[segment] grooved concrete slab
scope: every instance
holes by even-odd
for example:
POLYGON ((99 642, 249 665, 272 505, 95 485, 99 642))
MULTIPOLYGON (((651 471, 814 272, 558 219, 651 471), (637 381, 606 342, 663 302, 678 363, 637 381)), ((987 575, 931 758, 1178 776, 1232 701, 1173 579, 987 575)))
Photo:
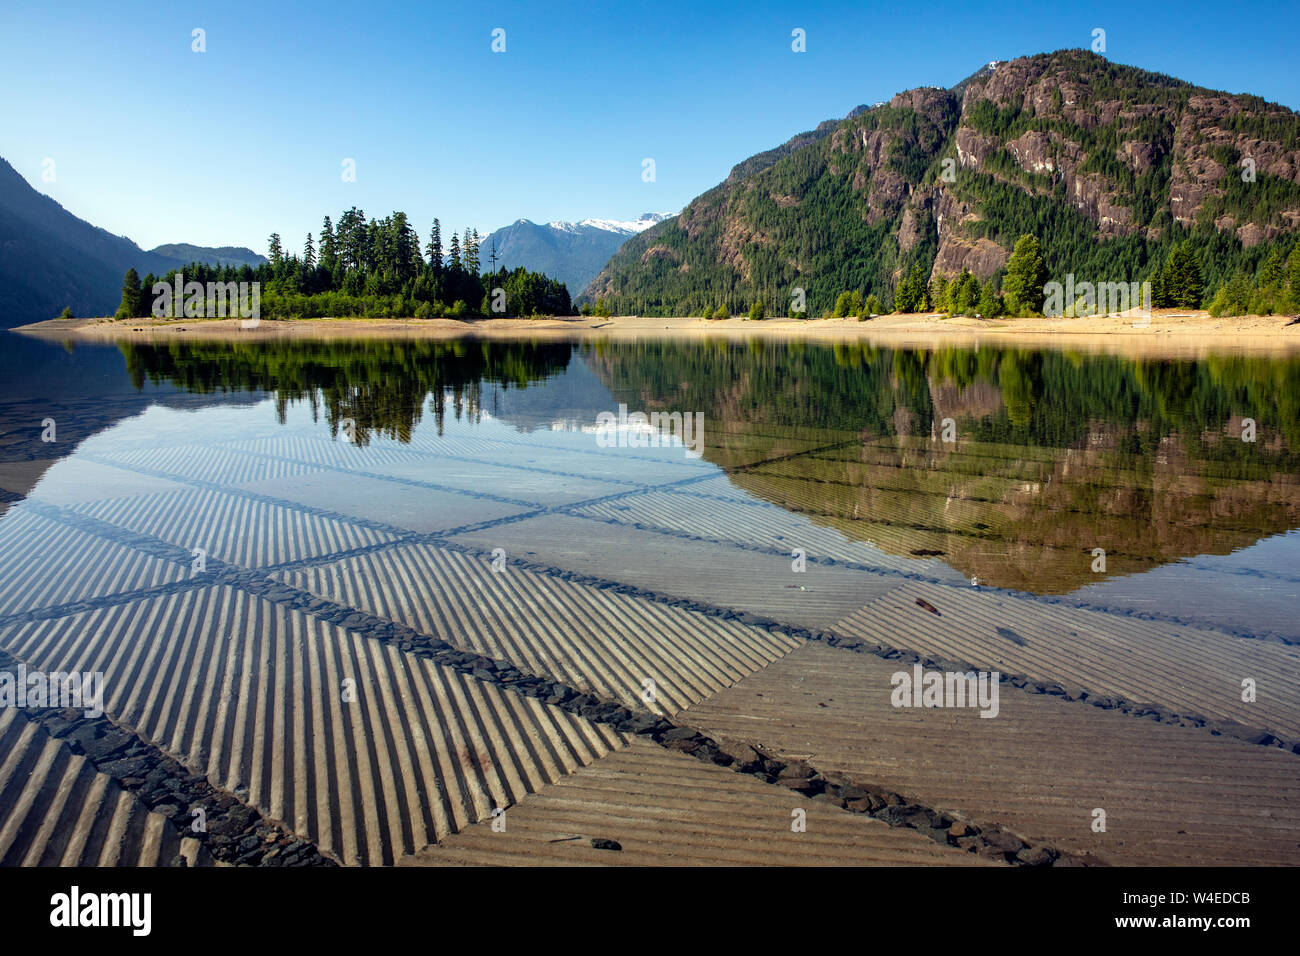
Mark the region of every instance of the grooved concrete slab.
POLYGON ((840 865, 999 865, 953 848, 942 847, 913 829, 898 829, 771 784, 696 759, 643 740, 634 740, 627 748, 603 758, 525 800, 506 812, 504 832, 494 831, 489 820, 399 861, 399 865, 625 865, 692 866, 768 865, 797 866, 840 865), (806 811, 806 832, 792 831, 796 808, 806 811), (622 850, 597 849, 591 839, 617 841, 622 850))
POLYGON ((1211 736, 1204 731, 1159 724, 1086 705, 1002 687, 997 718, 980 718, 976 709, 895 709, 891 704, 891 673, 911 667, 810 642, 776 663, 686 711, 680 719, 709 733, 762 744, 788 757, 804 758, 822 772, 838 772, 892 789, 910 800, 986 825, 999 825, 1029 840, 1124 865, 1300 865, 1300 758, 1282 751, 1211 736), (1106 810, 1106 833, 1091 831, 1095 808, 1106 810))

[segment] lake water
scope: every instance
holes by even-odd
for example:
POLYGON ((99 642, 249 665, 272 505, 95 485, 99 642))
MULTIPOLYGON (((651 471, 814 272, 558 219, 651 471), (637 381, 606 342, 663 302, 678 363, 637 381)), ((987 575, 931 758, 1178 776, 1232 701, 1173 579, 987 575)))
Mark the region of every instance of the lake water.
MULTIPOLYGON (((1172 620, 1210 624, 1242 635, 1300 637, 1300 359, 1250 356, 1179 360, 998 349, 928 351, 764 342, 537 344, 480 341, 183 345, 63 348, 10 336, 2 402, 7 498, 74 507, 149 492, 151 522, 201 489, 245 502, 254 494, 290 509, 325 506, 343 516, 391 523, 391 533, 437 534, 637 585, 645 573, 635 551, 677 552, 698 571, 668 590, 685 598, 727 601, 709 580, 704 552, 715 553, 724 578, 752 565, 760 589, 814 588, 821 571, 831 569, 960 581, 1172 620), (702 415, 701 458, 652 435, 643 447, 601 447, 596 418, 623 405, 631 411, 702 415), (806 577, 792 578, 788 560, 797 547, 807 556, 806 577), (56 421, 56 442, 39 441, 46 418, 56 421)), ((327 553, 286 539, 274 555, 288 561, 327 553)), ((205 533, 177 517, 175 544, 200 547, 205 533)), ((239 534, 253 549, 267 529, 246 527, 239 534)))
MULTIPOLYGON (((0 649, 29 665, 104 671, 107 717, 345 863, 399 862, 626 743, 590 713, 561 714, 559 691, 512 697, 507 678, 444 651, 420 658, 426 639, 563 683, 602 701, 671 716, 705 706, 816 635, 849 634, 890 646, 1256 727, 1300 741, 1294 694, 1300 675, 1300 358, 1230 355, 1188 360, 1002 348, 920 350, 765 341, 421 341, 210 343, 66 347, 5 334, 0 362, 0 649), (635 422, 635 413, 691 416, 691 447, 635 422), (1237 699, 1243 674, 1268 691, 1256 706, 1237 699), (631 424, 601 431, 602 415, 622 413, 631 424)), ((1064 732, 1078 736, 1108 713, 1079 705, 1064 732)))

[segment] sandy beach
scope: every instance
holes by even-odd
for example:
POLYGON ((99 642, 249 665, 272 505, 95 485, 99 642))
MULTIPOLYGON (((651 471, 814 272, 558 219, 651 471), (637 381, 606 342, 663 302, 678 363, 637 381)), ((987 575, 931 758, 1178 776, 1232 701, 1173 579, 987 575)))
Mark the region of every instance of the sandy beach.
POLYGON ((1134 327, 1134 318, 1122 316, 1072 318, 984 319, 944 316, 934 313, 885 315, 861 322, 855 318, 795 320, 775 317, 756 322, 740 316, 717 321, 690 317, 664 318, 635 316, 468 319, 333 319, 263 320, 251 329, 241 319, 117 320, 107 318, 55 319, 20 327, 16 331, 64 341, 167 341, 178 337, 238 341, 314 338, 452 338, 464 336, 572 340, 718 337, 735 340, 760 338, 877 342, 892 346, 973 345, 987 343, 1079 348, 1091 351, 1196 355, 1212 351, 1272 352, 1300 349, 1300 324, 1285 315, 1212 318, 1206 311, 1156 310, 1146 326, 1134 327))

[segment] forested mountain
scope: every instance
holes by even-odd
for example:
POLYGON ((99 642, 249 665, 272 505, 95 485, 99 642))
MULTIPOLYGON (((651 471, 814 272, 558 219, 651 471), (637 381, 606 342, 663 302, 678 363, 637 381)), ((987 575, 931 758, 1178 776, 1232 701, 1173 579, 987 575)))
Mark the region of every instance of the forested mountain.
POLYGON ((128 267, 163 271, 176 265, 174 260, 141 250, 135 243, 87 223, 65 210, 61 205, 32 188, 12 166, 0 158, 0 328, 56 317, 67 306, 78 315, 101 315, 110 313, 116 305, 123 273, 128 267))
POLYGON ((0 158, 0 329, 55 317, 67 306, 78 316, 111 314, 119 301, 122 277, 127 268, 162 273, 193 261, 216 262, 227 259, 236 264, 266 261, 248 250, 227 248, 213 250, 189 245, 161 246, 147 253, 129 239, 117 236, 76 217, 55 201, 32 188, 12 166, 0 158))
POLYGON ((762 299, 775 314, 787 314, 794 286, 805 289, 811 314, 828 311, 841 293, 852 289, 892 307, 901 280, 914 274, 924 286, 967 270, 979 280, 998 280, 1020 235, 1037 237, 1049 278, 1063 282, 1067 273, 1089 282, 1139 282, 1152 277, 1179 244, 1197 263, 1206 300, 1233 275, 1274 275, 1291 250, 1300 224, 1300 114, 1250 95, 1220 93, 1114 62, 1086 51, 1067 50, 987 65, 952 89, 925 88, 908 91, 832 125, 739 164, 725 182, 694 199, 679 215, 627 241, 583 294, 617 313, 692 314, 720 303, 737 312, 762 299))
POLYGON ((494 245, 498 258, 497 267, 508 269, 523 266, 543 272, 562 281, 574 297, 581 292, 599 272, 602 267, 628 238, 668 218, 667 213, 645 213, 637 221, 623 222, 588 218, 577 223, 557 222, 538 224, 524 218, 495 231, 481 240, 485 268, 492 265, 486 258, 494 245))
POLYGON ((266 263, 266 258, 245 247, 204 247, 181 243, 156 246, 150 252, 173 260, 183 264, 197 262, 215 266, 255 266, 266 263))

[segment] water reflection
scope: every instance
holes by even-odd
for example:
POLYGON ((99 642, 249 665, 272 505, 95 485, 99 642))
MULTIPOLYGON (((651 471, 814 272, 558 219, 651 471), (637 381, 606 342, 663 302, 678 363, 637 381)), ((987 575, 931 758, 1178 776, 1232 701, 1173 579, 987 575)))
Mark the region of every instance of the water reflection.
POLYGON ((853 344, 825 347, 802 343, 653 342, 584 344, 480 341, 123 344, 127 375, 137 387, 151 382, 202 395, 260 393, 273 394, 281 421, 289 406, 304 403, 337 434, 341 420, 353 419, 360 445, 377 436, 407 443, 427 412, 440 436, 449 408, 456 419, 475 423, 485 413, 524 428, 548 427, 557 416, 585 425, 620 402, 644 411, 703 412, 708 425, 704 457, 745 492, 897 556, 941 559, 964 576, 991 585, 1056 594, 1200 555, 1224 555, 1300 525, 1300 358, 1251 356, 1157 359, 1018 349, 880 349, 853 344), (1095 549, 1105 551, 1104 570, 1098 570, 1095 549))

